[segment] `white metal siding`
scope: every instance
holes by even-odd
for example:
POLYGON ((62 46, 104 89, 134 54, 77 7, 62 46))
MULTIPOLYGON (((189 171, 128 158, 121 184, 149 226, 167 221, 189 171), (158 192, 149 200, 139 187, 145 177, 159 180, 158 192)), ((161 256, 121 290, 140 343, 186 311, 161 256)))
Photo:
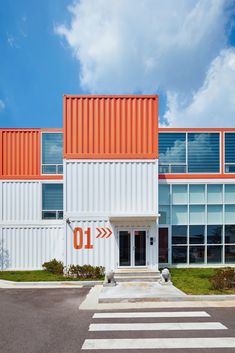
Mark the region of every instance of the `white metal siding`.
MULTIPOLYGON (((96 266, 104 266, 109 269, 115 268, 115 256, 116 238, 114 233, 114 230, 108 221, 102 220, 92 220, 90 221, 74 221, 67 225, 67 265, 73 264, 77 264, 81 265, 88 264, 96 266), (82 227, 84 231, 89 227, 91 228, 91 242, 93 246, 93 249, 84 249, 84 247, 79 250, 74 249, 73 235, 73 231, 75 227, 82 227), (98 233, 95 227, 109 227, 113 232, 113 233, 108 239, 104 238, 95 238, 98 233)), ((84 237, 84 243, 86 240, 85 235, 84 237)))
POLYGON ((26 181, 5 181, 0 183, 1 192, 2 196, 1 201, 2 213, 2 221, 12 221, 16 222, 27 221, 35 221, 41 219, 41 187, 40 182, 26 181))
POLYGON ((6 269, 22 270, 25 269, 41 269, 43 263, 54 258, 58 260, 63 260, 64 243, 63 228, 62 226, 58 227, 54 226, 30 227, 21 227, 20 225, 16 227, 5 227, 0 230, 2 234, 1 240, 4 257, 0 266, 6 269))
POLYGON ((80 216, 88 214, 105 215, 120 213, 137 214, 137 215, 146 214, 157 214, 157 161, 94 161, 65 161, 65 182, 64 193, 65 197, 66 215, 76 214, 80 216))

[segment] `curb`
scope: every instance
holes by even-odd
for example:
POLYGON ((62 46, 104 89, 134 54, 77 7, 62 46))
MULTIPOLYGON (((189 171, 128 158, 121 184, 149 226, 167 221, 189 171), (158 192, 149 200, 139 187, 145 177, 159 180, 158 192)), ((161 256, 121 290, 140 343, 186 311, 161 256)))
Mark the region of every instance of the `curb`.
POLYGON ((36 282, 17 282, 5 280, 0 280, 0 288, 10 289, 19 287, 24 288, 53 288, 75 288, 88 287, 93 286, 99 284, 103 284, 103 281, 56 281, 42 282, 44 281, 36 282))
POLYGON ((228 300, 235 301, 235 295, 186 295, 184 296, 180 296, 158 297, 126 298, 99 298, 98 301, 99 304, 104 304, 104 303, 108 304, 117 303, 124 303, 145 302, 182 302, 187 301, 185 302, 192 301, 226 301, 228 300))

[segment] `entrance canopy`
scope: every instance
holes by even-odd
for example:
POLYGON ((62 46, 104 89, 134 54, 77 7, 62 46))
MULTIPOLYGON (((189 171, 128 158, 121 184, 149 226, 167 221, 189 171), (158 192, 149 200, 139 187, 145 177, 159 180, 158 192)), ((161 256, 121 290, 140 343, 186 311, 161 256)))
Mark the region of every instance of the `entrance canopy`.
POLYGON ((141 215, 133 214, 135 215, 127 214, 116 214, 114 215, 110 215, 109 217, 109 221, 112 222, 129 221, 156 221, 159 217, 159 215, 155 214, 139 214, 141 215))

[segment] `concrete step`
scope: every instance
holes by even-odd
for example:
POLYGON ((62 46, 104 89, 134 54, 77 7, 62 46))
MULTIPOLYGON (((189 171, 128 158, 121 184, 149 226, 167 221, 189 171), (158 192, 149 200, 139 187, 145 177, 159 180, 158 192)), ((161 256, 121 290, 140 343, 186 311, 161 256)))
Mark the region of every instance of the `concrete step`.
POLYGON ((117 283, 124 282, 157 282, 160 278, 160 276, 151 276, 146 277, 138 276, 114 276, 115 280, 117 283))
POLYGON ((134 276, 133 277, 137 276, 140 277, 146 277, 159 276, 160 278, 160 272, 158 271, 147 271, 143 272, 145 271, 140 272, 135 271, 129 272, 123 272, 115 271, 115 276, 122 277, 126 277, 126 276, 130 277, 134 276))

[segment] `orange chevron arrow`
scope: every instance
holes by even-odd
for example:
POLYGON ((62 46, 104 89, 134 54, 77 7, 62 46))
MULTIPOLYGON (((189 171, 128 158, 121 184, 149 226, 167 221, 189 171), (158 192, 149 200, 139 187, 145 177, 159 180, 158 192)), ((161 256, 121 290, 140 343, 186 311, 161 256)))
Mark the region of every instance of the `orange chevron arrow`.
POLYGON ((107 232, 105 228, 103 227, 101 228, 104 233, 101 237, 102 238, 104 238, 106 236, 107 232))
POLYGON ((102 232, 100 229, 100 228, 97 227, 96 230, 100 233, 97 234, 96 238, 99 238, 101 236, 102 232))
POLYGON ((106 227, 106 228, 108 232, 108 236, 105 237, 108 238, 112 235, 112 230, 108 227, 106 227))

